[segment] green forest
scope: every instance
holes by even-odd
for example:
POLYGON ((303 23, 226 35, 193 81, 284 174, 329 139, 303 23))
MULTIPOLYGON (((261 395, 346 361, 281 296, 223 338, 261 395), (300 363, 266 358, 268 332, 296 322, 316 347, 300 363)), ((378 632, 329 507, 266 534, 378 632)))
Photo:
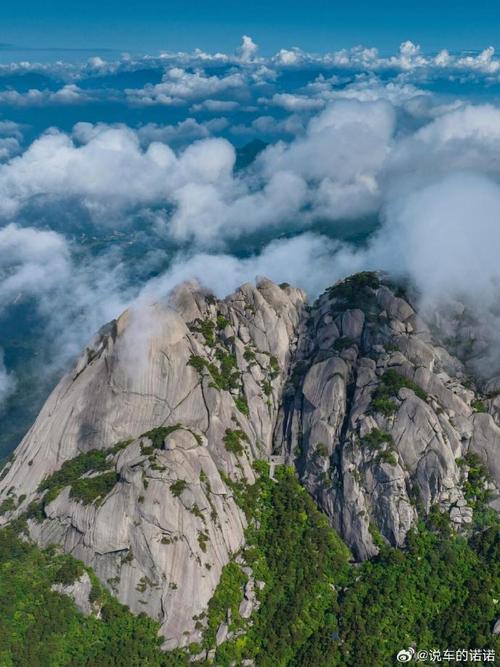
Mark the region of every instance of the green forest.
POLYGON ((397 550, 385 545, 379 535, 380 554, 372 560, 355 565, 348 550, 289 467, 278 468, 276 481, 270 480, 266 463, 258 462, 259 479, 252 487, 232 482, 233 493, 249 518, 246 546, 239 559, 252 568, 255 579, 265 583, 258 593, 260 606, 250 620, 240 619, 238 610, 247 578, 235 560, 227 565, 207 611, 202 645, 190 645, 189 650, 161 653, 158 624, 144 615, 135 616, 113 598, 88 569, 93 585, 91 598, 101 615, 82 616, 70 598, 50 590, 55 583, 71 583, 84 572, 83 564, 50 548, 43 550, 19 537, 22 524, 0 529, 0 666, 5 667, 73 667, 172 666, 189 664, 189 657, 214 647, 215 632, 231 608, 231 627, 236 637, 218 646, 213 664, 225 667, 252 658, 258 666, 378 667, 394 664, 397 651, 412 645, 421 648, 495 648, 491 630, 498 613, 500 594, 498 522, 489 511, 478 508, 476 521, 468 539, 453 533, 446 518, 435 510, 409 534, 405 549, 397 550))

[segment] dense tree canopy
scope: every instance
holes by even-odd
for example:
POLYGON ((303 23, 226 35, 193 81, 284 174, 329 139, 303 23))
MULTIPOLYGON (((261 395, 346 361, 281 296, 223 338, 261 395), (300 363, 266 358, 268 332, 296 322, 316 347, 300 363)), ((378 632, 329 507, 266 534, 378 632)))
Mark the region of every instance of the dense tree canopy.
MULTIPOLYGON (((230 639, 216 648, 215 664, 222 667, 253 658, 257 666, 332 667, 382 667, 393 663, 397 651, 411 645, 424 649, 495 648, 492 630, 500 598, 498 522, 485 507, 477 507, 477 520, 468 540, 454 533, 443 515, 433 511, 427 524, 420 523, 408 537, 404 551, 383 546, 378 557, 360 565, 352 564, 348 550, 298 481, 292 469, 278 468, 276 482, 269 478, 267 465, 261 462, 256 465, 261 476, 253 487, 232 483, 233 489, 249 520, 246 549, 223 570, 223 576, 200 626, 206 628, 201 645, 190 646, 191 654, 214 647, 216 630, 231 608, 230 639), (260 606, 249 621, 240 617, 238 610, 248 576, 242 571, 243 562, 252 568, 254 579, 263 583, 258 593, 260 606)), ((71 599, 50 589, 55 582, 68 583, 83 574, 84 565, 51 549, 42 550, 18 537, 18 525, 0 530, 0 664, 4 667, 154 667, 189 664, 189 651, 164 654, 159 649, 158 624, 144 615, 135 616, 110 596, 89 570, 93 585, 92 598, 102 617, 81 615, 71 599)))

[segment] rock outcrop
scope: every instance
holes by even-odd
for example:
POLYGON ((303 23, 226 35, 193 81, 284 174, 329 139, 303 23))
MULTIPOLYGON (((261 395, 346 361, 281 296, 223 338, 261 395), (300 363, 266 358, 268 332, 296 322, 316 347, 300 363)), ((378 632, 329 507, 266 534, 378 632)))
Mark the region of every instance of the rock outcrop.
MULTIPOLYGON (((102 329, 69 374, 62 379, 2 474, 0 485, 0 523, 27 514, 30 536, 42 545, 57 544, 92 567, 109 590, 136 613, 143 612, 160 621, 166 649, 200 640, 203 628, 200 622, 220 578, 222 569, 244 544, 246 520, 232 493, 234 481, 254 482, 254 459, 294 465, 300 478, 359 560, 375 554, 382 539, 398 547, 420 515, 437 510, 448 513, 457 530, 466 530, 472 519, 470 484, 466 484, 469 467, 481 460, 486 474, 479 482, 490 492, 492 505, 500 482, 499 456, 500 440, 497 399, 477 396, 462 363, 439 344, 405 297, 373 274, 359 274, 331 288, 309 307, 301 290, 263 280, 256 287, 247 284, 221 302, 195 285, 182 285, 169 302, 128 312, 102 329)), ((241 613, 246 618, 257 604, 250 571, 241 613)))
POLYGON ((52 585, 52 590, 69 597, 73 600, 78 610, 85 615, 90 615, 93 611, 93 606, 91 600, 92 582, 87 572, 84 572, 80 577, 70 584, 64 584, 60 583, 52 585))
POLYGON ((45 500, 42 515, 28 521, 31 535, 40 545, 57 544, 93 568, 103 583, 135 613, 145 612, 161 622, 166 649, 196 641, 201 635, 193 618, 205 610, 219 580, 222 568, 243 544, 245 519, 224 479, 254 481, 253 459, 270 456, 282 388, 295 347, 305 299, 303 292, 293 288, 282 288, 263 280, 257 288, 248 284, 222 302, 191 285, 183 285, 172 297, 171 305, 157 305, 126 313, 100 331, 74 368, 58 385, 18 449, 2 480, 0 500, 17 507, 3 516, 3 521, 21 514, 40 497, 40 484, 50 485, 53 473, 66 469, 63 464, 77 460, 85 467, 86 455, 96 450, 110 452, 97 474, 91 468, 83 474, 84 487, 109 489, 104 497, 72 497, 71 478, 64 480, 48 504, 45 500), (112 488, 105 487, 111 477, 112 488))
POLYGON ((491 415, 486 412, 488 401, 483 404, 472 390, 465 387, 468 377, 464 366, 433 340, 428 328, 408 302, 373 276, 360 274, 329 290, 318 299, 301 334, 290 381, 287 386, 280 416, 282 438, 278 446, 287 450, 289 461, 294 462, 304 483, 358 558, 364 559, 376 553, 379 534, 394 546, 402 546, 408 531, 421 513, 428 514, 432 507, 447 512, 458 529, 472 521, 472 510, 464 493, 468 454, 477 454, 486 464, 493 478, 492 500, 500 483, 498 427, 491 415))

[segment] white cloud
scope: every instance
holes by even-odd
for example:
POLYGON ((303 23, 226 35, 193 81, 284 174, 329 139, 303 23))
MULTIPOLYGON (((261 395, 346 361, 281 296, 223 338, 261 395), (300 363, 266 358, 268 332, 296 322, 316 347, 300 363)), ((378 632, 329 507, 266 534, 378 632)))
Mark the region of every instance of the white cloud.
POLYGON ((457 173, 446 177, 411 193, 393 200, 387 205, 386 221, 382 230, 375 240, 370 251, 374 261, 383 268, 409 274, 427 299, 434 301, 452 297, 465 297, 470 304, 479 303, 491 306, 497 303, 500 284, 500 264, 498 260, 498 249, 500 245, 500 186, 483 176, 457 173))
POLYGON ((179 189, 175 196, 176 210, 171 219, 169 229, 174 239, 181 241, 193 240, 202 245, 212 247, 223 246, 228 239, 233 239, 260 229, 285 228, 296 218, 298 212, 306 201, 307 187, 302 178, 286 170, 279 170, 273 173, 263 188, 251 193, 244 187, 239 188, 237 183, 231 183, 232 188, 224 189, 215 184, 190 183, 179 189))
MULTIPOLYGON (((6 218, 15 216, 32 198, 42 196, 63 199, 75 196, 96 220, 117 219, 112 211, 169 204, 175 205, 167 227, 172 237, 182 242, 193 240, 204 245, 220 246, 227 240, 267 227, 284 228, 295 222, 305 206, 309 209, 304 219, 352 217, 376 208, 379 197, 377 177, 388 152, 394 123, 392 107, 386 102, 361 103, 354 101, 338 101, 310 121, 306 133, 288 145, 281 143, 271 146, 260 155, 251 174, 245 177, 234 175, 235 150, 225 139, 209 138, 196 142, 177 154, 166 144, 153 140, 142 149, 141 135, 125 127, 79 124, 74 129, 74 138, 57 131, 50 132, 34 142, 23 154, 0 167, 0 210, 6 218)), ((142 129, 142 137, 151 139, 161 130, 147 127, 142 129)))
POLYGON ((21 146, 23 139, 23 133, 20 125, 12 121, 0 121, 0 162, 7 160, 17 154, 21 152, 21 146))
MULTIPOLYGON (((0 166, 0 210, 6 221, 14 219, 32 199, 47 198, 47 205, 73 196, 83 205, 95 222, 127 220, 139 211, 154 222, 155 231, 180 243, 194 243, 205 249, 222 249, 232 240, 260 230, 277 234, 282 230, 304 228, 317 221, 353 220, 385 211, 390 203, 441 179, 448 171, 475 171, 500 180, 500 110, 491 105, 436 105, 412 86, 402 83, 381 85, 377 79, 360 80, 342 91, 346 97, 333 100, 305 126, 298 113, 280 121, 265 116, 254 119, 252 129, 262 132, 287 132, 295 138, 269 145, 246 171, 234 174, 235 150, 225 139, 209 137, 210 132, 228 127, 223 118, 202 124, 190 118, 174 126, 145 125, 136 132, 124 126, 82 123, 75 126, 72 136, 54 130, 40 137, 21 155, 0 166), (401 131, 398 127, 397 105, 416 110, 417 128, 401 131), (165 141, 187 141, 201 135, 205 138, 175 152, 165 141)), ((408 55, 417 53, 408 46, 404 51, 408 55)))
MULTIPOLYGON (((168 205, 173 205, 171 216, 164 222, 173 238, 182 242, 193 240, 205 245, 222 246, 225 241, 265 227, 285 228, 291 224, 308 224, 318 219, 329 220, 350 219, 376 213, 393 191, 425 183, 449 168, 476 169, 496 174, 499 170, 500 111, 490 106, 443 109, 441 114, 413 133, 397 135, 395 106, 388 101, 388 97, 404 104, 419 97, 412 87, 381 87, 377 83, 373 101, 339 99, 332 102, 305 127, 296 115, 278 123, 272 118, 261 117, 255 120, 253 130, 289 132, 297 137, 291 141, 273 144, 260 154, 248 174, 234 174, 235 150, 225 139, 208 137, 211 131, 224 128, 227 121, 215 119, 211 125, 188 119, 175 126, 147 125, 135 132, 124 126, 77 124, 72 137, 54 130, 38 139, 21 155, 0 166, 0 210, 7 219, 15 217, 33 197, 77 198, 95 221, 117 218, 113 212, 168 205), (207 137, 176 153, 164 142, 201 135, 207 137)), ((363 98, 369 97, 365 83, 360 88, 363 98)))
POLYGON ((311 120, 304 136, 298 138, 290 144, 279 143, 266 149, 256 160, 266 176, 285 168, 312 184, 310 195, 313 206, 310 216, 331 219, 350 218, 377 210, 379 200, 379 189, 377 178, 388 156, 395 127, 395 115, 391 105, 383 101, 361 103, 354 101, 337 101, 311 120))
POLYGON ((306 123, 303 115, 297 114, 292 114, 279 121, 271 115, 259 116, 252 121, 250 125, 239 124, 230 126, 229 130, 232 134, 241 136, 244 135, 255 137, 256 133, 261 138, 265 135, 269 135, 275 140, 277 135, 299 135, 304 132, 306 123))
POLYGON ((433 182, 452 171, 473 171, 500 178, 500 109, 489 105, 463 105, 456 109, 446 110, 414 133, 401 139, 395 146, 387 165, 387 172, 384 177, 388 193, 403 188, 408 191, 433 182))
POLYGON ((261 276, 267 277, 277 282, 286 282, 303 288, 313 296, 343 275, 345 267, 332 261, 335 252, 341 248, 340 244, 325 237, 308 233, 304 233, 291 239, 273 241, 264 248, 261 253, 242 260, 227 254, 213 254, 201 253, 193 255, 179 255, 168 271, 148 282, 138 297, 138 302, 154 302, 165 298, 173 287, 186 280, 196 279, 201 283, 214 291, 218 296, 223 297, 245 282, 254 281, 261 276))
POLYGON ((78 197, 99 218, 101 206, 106 216, 106 207, 124 208, 141 204, 146 205, 168 200, 177 189, 190 182, 212 183, 229 178, 235 159, 234 148, 224 139, 209 138, 193 144, 178 156, 165 143, 151 142, 145 151, 141 147, 137 133, 124 127, 92 126, 86 124, 76 126, 76 136, 84 145, 78 145, 66 134, 56 131, 49 132, 38 139, 20 156, 0 166, 0 212, 5 216, 12 216, 34 196, 49 195, 64 198, 70 196, 78 197))
POLYGON ((278 65, 286 66, 290 66, 297 65, 308 57, 297 47, 290 49, 280 49, 274 57, 274 62, 278 65))
POLYGON ((207 76, 201 68, 191 73, 180 67, 174 67, 167 70, 164 75, 161 84, 148 84, 140 89, 126 89, 126 94, 130 102, 141 105, 180 105, 192 100, 203 98, 207 98, 225 91, 241 88, 245 85, 245 78, 241 72, 230 73, 224 76, 207 76))
POLYGON ((468 70, 477 71, 489 75, 498 73, 500 69, 500 62, 494 59, 495 49, 491 46, 482 51, 476 56, 471 56, 469 55, 457 58, 446 63, 449 67, 450 65, 459 70, 468 70))
POLYGON ((303 116, 296 113, 280 121, 265 116, 255 119, 251 127, 232 128, 232 132, 280 132, 294 136, 290 142, 281 141, 268 146, 247 171, 234 174, 235 150, 227 140, 209 135, 228 127, 225 119, 216 119, 202 124, 190 118, 174 126, 145 125, 136 132, 124 126, 82 123, 75 126, 72 136, 54 130, 37 139, 23 154, 0 166, 0 211, 6 221, 14 219, 33 199, 47 198, 48 203, 75 197, 97 224, 120 219, 126 224, 133 212, 166 206, 171 213, 161 216, 163 232, 181 243, 193 241, 207 247, 221 247, 229 240, 264 228, 285 229, 298 224, 308 225, 316 220, 333 221, 377 214, 389 199, 434 181, 450 170, 474 170, 500 178, 500 110, 490 105, 432 106, 429 97, 408 84, 382 85, 377 81, 358 81, 350 92, 360 97, 334 99, 304 127, 303 116), (417 130, 398 132, 397 109, 399 105, 418 119, 417 130), (176 152, 166 142, 185 143, 199 136, 205 137, 176 152))
POLYGON ((473 106, 465 106, 459 109, 443 114, 431 124, 423 127, 415 135, 415 139, 434 147, 437 141, 440 145, 453 141, 472 140, 482 144, 485 148, 490 141, 500 141, 500 109, 490 104, 473 106))
POLYGON ((275 93, 271 99, 261 98, 259 99, 259 103, 280 107, 290 112, 301 111, 308 111, 317 110, 323 108, 325 104, 324 100, 307 96, 287 93, 275 93))
POLYGON ((347 69, 353 69, 363 72, 377 72, 387 70, 395 70, 405 73, 424 71, 439 74, 446 70, 452 73, 468 73, 472 72, 489 76, 497 75, 500 71, 500 62, 495 56, 495 50, 491 45, 476 55, 464 54, 451 54, 447 49, 443 49, 436 55, 428 55, 423 53, 419 45, 407 40, 400 44, 399 52, 395 55, 381 56, 376 48, 368 48, 359 46, 330 53, 320 54, 307 53, 296 47, 292 49, 280 49, 270 61, 277 67, 298 67, 312 64, 347 69))
POLYGON ((93 71, 101 72, 108 71, 109 64, 102 58, 98 56, 95 56, 88 59, 87 64, 87 68, 93 71))
POLYGON ((201 103, 193 105, 191 109, 194 112, 203 111, 205 110, 214 113, 218 113, 232 111, 239 107, 239 102, 228 100, 221 100, 207 99, 201 103))
MULTIPOLYGON (((61 368, 76 354, 87 339, 103 324, 123 310, 132 293, 122 286, 121 266, 113 266, 108 257, 76 262, 72 253, 70 243, 59 233, 10 224, 0 230, 0 311, 7 309, 12 304, 34 298, 34 307, 45 322, 45 329, 40 328, 40 350, 49 347, 56 367, 61 368)), ((12 388, 10 377, 0 364, 0 394, 3 386, 12 388)))
POLYGON ((0 121, 0 136, 6 136, 13 137, 21 141, 23 137, 22 128, 19 124, 13 121, 3 120, 5 121, 0 121))
POLYGON ((398 67, 403 70, 410 70, 428 65, 427 59, 421 54, 420 46, 408 40, 402 43, 400 47, 399 55, 390 58, 389 62, 394 66, 398 67))
POLYGON ((43 231, 20 227, 11 224, 0 229, 0 309, 4 308, 25 295, 38 296, 57 287, 68 280, 71 268, 68 249, 65 240, 59 235, 51 231, 43 231))
MULTIPOLYGON (((168 124, 147 123, 134 130, 142 147, 146 147, 153 142, 181 145, 217 134, 228 128, 229 124, 228 120, 223 117, 214 118, 199 123, 195 118, 189 117, 174 125, 168 124)), ((94 124, 87 122, 80 122, 75 125, 72 131, 72 137, 79 143, 86 144, 101 133, 111 129, 119 129, 130 133, 130 128, 123 124, 109 125, 105 123, 94 124)))
POLYGON ((6 400, 10 396, 14 393, 17 383, 14 374, 8 372, 5 366, 4 359, 4 352, 0 347, 0 412, 2 411, 2 407, 6 400))
MULTIPOLYGON (((73 104, 91 100, 76 82, 89 77, 162 67, 164 81, 119 93, 138 105, 185 105, 175 111, 175 124, 146 123, 135 130, 124 125, 78 123, 70 133, 50 129, 23 151, 23 127, 0 120, 0 256, 0 308, 6 309, 18 299, 31 298, 45 323, 39 339, 63 366, 101 324, 120 313, 128 304, 163 298, 180 280, 198 278, 222 296, 243 282, 261 275, 302 286, 313 296, 336 279, 360 269, 385 269, 410 275, 429 302, 460 295, 484 315, 496 305, 500 276, 496 255, 500 242, 500 109, 494 104, 471 105, 466 99, 426 92, 417 87, 418 81, 439 77, 491 82, 498 78, 499 61, 491 47, 476 55, 454 55, 445 50, 428 57, 414 43, 404 42, 396 56, 381 56, 376 49, 357 48, 324 55, 311 55, 296 49, 281 51, 273 58, 258 57, 254 43, 248 40, 238 55, 195 53, 106 61, 95 58, 84 66, 47 67, 30 63, 0 69, 0 73, 55 72, 67 84, 54 91, 2 91, 6 103, 22 105, 73 104), (70 198, 76 223, 80 205, 93 224, 123 226, 142 234, 147 260, 163 267, 171 255, 170 269, 144 285, 130 283, 120 250, 105 252, 102 257, 76 257, 70 238, 76 233, 69 216, 65 234, 27 227, 33 201, 45 215, 38 224, 59 224, 59 212, 70 198), (381 219, 382 229, 360 250, 306 231, 318 221, 334 233, 337 222, 348 220, 355 235, 359 218, 381 219), (213 136, 223 132, 240 140, 258 136, 271 143, 247 169, 234 173, 235 149, 227 140, 213 136), (230 255, 236 240, 260 232, 273 240, 257 254, 241 259, 230 255), (324 73, 300 88, 288 83, 291 68, 324 73), (202 122, 186 114, 234 112, 238 126, 221 117, 202 122), (257 101, 268 105, 262 116, 257 101)), ((0 400, 13 390, 14 378, 0 361, 0 400)))
MULTIPOLYGON (((318 94, 324 101, 333 101, 337 99, 354 99, 363 102, 382 100, 388 101, 395 106, 403 106, 407 107, 409 102, 414 103, 416 99, 433 99, 431 94, 403 81, 392 81, 384 83, 373 75, 369 76, 361 75, 351 84, 341 87, 337 87, 338 83, 334 80, 329 80, 327 85, 323 81, 323 86, 318 90, 318 94)), ((308 92, 311 88, 314 92, 316 81, 306 88, 308 92)))
POLYGON ((258 50, 258 46, 254 42, 250 36, 243 35, 242 39, 242 43, 239 49, 239 55, 242 62, 247 63, 252 61, 256 55, 258 50))
POLYGON ((498 307, 498 296, 500 289, 500 265, 498 261, 498 248, 500 244, 500 185, 485 177, 476 174, 454 173, 409 193, 402 192, 386 204, 383 227, 366 248, 358 250, 340 248, 331 261, 338 267, 343 266, 346 274, 360 269, 385 270, 395 275, 409 277, 418 290, 421 311, 451 336, 457 336, 457 321, 447 316, 456 306, 455 315, 462 313, 464 307, 477 320, 472 333, 477 346, 470 362, 476 372, 488 379, 500 372, 498 351, 500 343, 500 319, 498 307))
POLYGON ((19 153, 21 151, 21 147, 20 143, 18 139, 14 137, 0 137, 0 161, 4 161, 19 153))
MULTIPOLYGON (((137 71, 150 67, 162 67, 173 69, 193 70, 224 66, 243 69, 248 75, 249 80, 272 80, 284 70, 290 69, 318 67, 322 69, 361 73, 394 72, 407 76, 413 74, 433 77, 471 75, 489 80, 498 78, 500 74, 500 61, 491 45, 476 54, 466 53, 451 53, 446 47, 436 54, 425 54, 420 46, 409 40, 402 42, 397 53, 382 56, 376 48, 361 46, 324 53, 309 53, 297 47, 279 49, 275 55, 268 58, 257 55, 259 49, 250 36, 243 36, 241 46, 233 53, 208 53, 199 49, 189 52, 163 52, 158 55, 147 54, 141 57, 135 57, 125 54, 113 61, 96 56, 81 64, 62 62, 53 63, 19 62, 0 65, 0 73, 18 74, 28 72, 37 72, 56 76, 70 84, 78 80, 105 74, 109 75, 137 71)), ((131 94, 131 98, 139 105, 141 96, 150 103, 170 104, 169 98, 184 99, 168 92, 156 94, 153 86, 131 94)))
POLYGON ((83 91, 75 84, 67 84, 60 89, 55 91, 32 89, 22 94, 16 90, 10 90, 0 91, 0 104, 25 107, 34 106, 42 106, 52 104, 61 104, 63 105, 78 104, 89 101, 92 97, 83 91))

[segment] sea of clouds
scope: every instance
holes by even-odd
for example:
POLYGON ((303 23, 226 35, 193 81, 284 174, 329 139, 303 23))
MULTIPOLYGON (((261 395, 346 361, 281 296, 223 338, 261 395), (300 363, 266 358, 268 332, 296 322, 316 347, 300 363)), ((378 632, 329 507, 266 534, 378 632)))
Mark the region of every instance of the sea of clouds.
MULTIPOLYGON (((108 61, 95 57, 83 65, 22 63, 0 66, 0 318, 19 317, 19 303, 35 314, 39 380, 63 370, 97 329, 130 305, 163 299, 179 281, 196 278, 222 297, 242 283, 262 275, 303 287, 312 298, 336 280, 361 269, 385 270, 412 279, 427 305, 457 297, 483 313, 498 308, 500 225, 500 65, 491 47, 478 54, 423 54, 411 41, 402 44, 398 55, 383 57, 375 49, 355 48, 321 56, 284 48, 271 58, 260 57, 254 41, 245 36, 237 54, 169 53, 108 61)), ((18 368, 0 351, 0 406, 16 393, 18 368)))

